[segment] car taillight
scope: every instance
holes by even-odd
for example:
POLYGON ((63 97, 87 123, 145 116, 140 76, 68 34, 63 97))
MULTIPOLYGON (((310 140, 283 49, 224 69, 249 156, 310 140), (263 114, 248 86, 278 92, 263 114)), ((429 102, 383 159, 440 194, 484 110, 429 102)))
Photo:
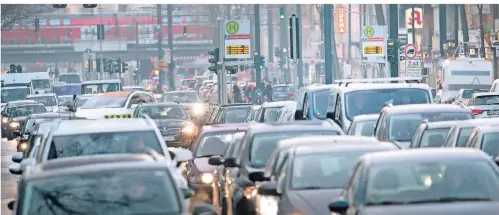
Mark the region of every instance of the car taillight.
POLYGON ((473 110, 472 111, 473 116, 474 115, 478 115, 483 113, 485 111, 480 109, 475 109, 473 110))
POLYGON ((290 96, 294 96, 294 93, 290 93, 290 96))

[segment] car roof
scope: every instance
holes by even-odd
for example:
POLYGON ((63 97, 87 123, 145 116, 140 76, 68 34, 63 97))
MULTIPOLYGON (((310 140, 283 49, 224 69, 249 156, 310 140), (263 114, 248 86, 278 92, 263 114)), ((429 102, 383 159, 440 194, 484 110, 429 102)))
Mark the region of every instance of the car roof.
POLYGON ((362 143, 369 144, 373 144, 382 143, 373 137, 356 136, 332 135, 322 135, 320 136, 297 137, 294 138, 286 139, 278 141, 278 147, 286 147, 295 145, 318 144, 326 144, 330 143, 341 144, 341 143, 356 144, 362 143))
POLYGON ((26 98, 32 98, 39 97, 54 96, 58 96, 54 93, 45 93, 43 94, 35 94, 27 95, 26 98))
POLYGON ((13 86, 9 87, 0 87, 3 89, 1 90, 6 89, 29 89, 29 87, 25 86, 13 86))
POLYGON ((393 144, 382 142, 378 144, 361 143, 355 144, 343 143, 323 145, 319 147, 316 145, 303 145, 297 146, 294 150, 295 155, 301 155, 318 154, 334 152, 361 152, 366 151, 364 152, 390 151, 394 150, 395 151, 400 151, 398 147, 393 144))
POLYGON ((68 97, 72 98, 74 96, 72 95, 59 95, 56 97, 63 98, 68 97))
POLYGON ((294 101, 279 101, 277 102, 268 102, 263 104, 262 107, 266 108, 279 107, 296 107, 296 102, 294 101))
POLYGON ((159 102, 155 103, 143 103, 139 106, 182 106, 181 104, 174 102, 159 102))
POLYGON ((290 85, 286 84, 274 84, 276 85, 272 85, 272 87, 292 87, 290 85))
POLYGON ((134 118, 128 119, 107 119, 85 120, 61 120, 57 129, 54 129, 53 135, 69 135, 82 134, 93 133, 116 132, 145 131, 151 130, 155 129, 146 120, 139 118, 134 118))
POLYGON ((248 103, 235 103, 233 104, 229 104, 221 105, 222 108, 235 108, 242 107, 247 108, 248 106, 252 106, 252 104, 248 103))
POLYGON ((9 104, 9 107, 16 107, 31 106, 35 105, 40 106, 44 106, 43 104, 39 103, 19 103, 15 104, 9 104))
MULTIPOLYGON (((440 121, 436 122, 423 122, 427 124, 427 128, 430 129, 445 128, 449 128, 458 123, 458 121, 440 121)), ((459 122, 460 124, 460 121, 459 122)))
POLYGON ((117 91, 115 92, 109 92, 94 94, 96 96, 115 97, 128 97, 131 93, 132 95, 132 92, 124 91, 117 91))
POLYGON ((427 148, 413 149, 393 151, 372 153, 365 155, 364 158, 374 165, 381 164, 393 164, 411 162, 429 162, 448 161, 457 160, 461 161, 466 160, 478 160, 482 159, 485 160, 489 159, 486 154, 479 150, 467 148, 427 148))
POLYGON ((474 126, 483 125, 494 124, 498 125, 499 123, 499 122, 497 119, 493 118, 479 118, 481 119, 476 119, 464 120, 458 121, 460 122, 454 125, 455 126, 459 128, 476 127, 474 126))
POLYGON ((377 120, 379 118, 379 114, 363 114, 365 115, 360 115, 356 116, 353 118, 353 122, 364 121, 368 121, 377 120))
POLYGON ((488 133, 495 133, 499 132, 499 126, 491 125, 480 125, 482 126, 477 126, 477 128, 481 130, 481 132, 485 134, 488 133))
POLYGON ((181 93, 198 93, 194 91, 182 90, 178 90, 176 91, 171 91, 162 93, 164 94, 168 94, 181 93))
POLYGON ((463 108, 457 105, 449 104, 412 104, 408 105, 399 105, 388 107, 384 107, 382 111, 385 112, 392 114, 414 113, 435 112, 441 112, 445 111, 452 112, 464 112, 462 113, 470 112, 471 114, 471 109, 463 108))
POLYGON ((336 131, 342 134, 342 129, 336 124, 331 125, 319 124, 292 122, 287 123, 272 123, 274 124, 266 123, 250 124, 247 129, 252 133, 266 133, 285 132, 290 131, 288 132, 297 131, 336 131))
POLYGON ((10 106, 12 105, 23 104, 27 104, 38 103, 37 101, 33 100, 29 100, 25 99, 27 100, 18 100, 9 102, 6 104, 10 106))
POLYGON ((149 161, 154 161, 153 157, 149 155, 145 154, 103 154, 99 155, 81 156, 73 157, 69 157, 56 159, 37 165, 38 169, 45 171, 78 166, 86 165, 90 165, 104 163, 126 162, 149 161))
POLYGON ((203 129, 203 133, 215 132, 224 131, 228 131, 237 130, 246 131, 251 123, 252 122, 248 123, 240 123, 222 124, 216 124, 203 126, 202 131, 203 129))
POLYGON ((105 80, 99 80, 85 81, 80 84, 95 84, 110 83, 121 83, 121 81, 117 79, 109 79, 105 80))
POLYGON ((407 83, 350 83, 347 85, 341 85, 340 87, 341 91, 345 92, 360 91, 370 90, 381 89, 403 89, 407 88, 418 89, 430 90, 430 88, 427 84, 407 83))
POLYGON ((499 92, 482 92, 478 93, 474 93, 473 95, 474 97, 489 96, 498 96, 499 94, 499 92))
POLYGON ((82 98, 89 98, 94 96, 97 94, 83 94, 81 95, 77 95, 77 99, 82 98))
POLYGON ((32 114, 28 117, 31 119, 51 118, 66 118, 71 117, 78 118, 74 116, 74 113, 70 112, 62 112, 60 113, 49 112, 45 113, 32 114))

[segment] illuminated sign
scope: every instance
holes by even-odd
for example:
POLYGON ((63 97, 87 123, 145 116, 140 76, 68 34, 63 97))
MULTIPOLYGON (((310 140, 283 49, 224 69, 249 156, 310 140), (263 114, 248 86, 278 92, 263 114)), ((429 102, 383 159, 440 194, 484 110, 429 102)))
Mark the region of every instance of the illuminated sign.
POLYGON ((364 46, 363 49, 363 54, 383 54, 383 47, 381 46, 364 46))
POLYGON ((226 46, 226 53, 229 55, 245 55, 249 54, 249 46, 247 45, 228 45, 230 46, 226 46))
POLYGON ((164 61, 159 61, 159 67, 162 68, 167 68, 167 63, 164 61))
POLYGON ((336 12, 335 10, 336 20, 336 32, 340 34, 344 34, 346 31, 346 23, 345 8, 342 6, 336 6, 336 12))

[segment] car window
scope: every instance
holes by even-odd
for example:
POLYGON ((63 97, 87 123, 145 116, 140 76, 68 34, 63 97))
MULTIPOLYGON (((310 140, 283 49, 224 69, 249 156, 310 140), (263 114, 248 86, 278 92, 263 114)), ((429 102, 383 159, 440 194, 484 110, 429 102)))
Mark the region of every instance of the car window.
POLYGON ((421 140, 420 144, 420 148, 433 147, 440 147, 444 145, 445 139, 449 132, 450 128, 442 128, 438 129, 428 129, 424 131, 421 140))
POLYGON ((276 122, 280 113, 281 113, 282 109, 282 107, 266 107, 265 109, 264 107, 263 118, 263 122, 267 123, 276 122))
POLYGON ((377 120, 372 120, 368 121, 360 121, 355 123, 355 127, 353 135, 358 136, 373 136, 374 132, 374 130, 377 120))
POLYGON ((88 83, 90 84, 82 84, 83 95, 84 94, 92 94, 108 92, 116 92, 120 90, 120 84, 118 83, 100 83, 92 84, 88 83))
POLYGON ((484 96, 476 97, 475 100, 475 104, 478 105, 499 105, 499 95, 487 95, 489 96, 484 96))
POLYGON ((141 106, 138 108, 137 115, 139 117, 141 117, 146 114, 153 119, 177 119, 184 120, 188 118, 188 114, 187 113, 183 107, 179 105, 156 106, 149 106, 145 105, 147 106, 141 106))
POLYGON ((227 108, 225 112, 225 123, 241 123, 246 122, 246 117, 248 113, 251 109, 251 107, 246 107, 248 108, 227 108))
POLYGON ((102 95, 98 95, 88 98, 81 106, 82 109, 87 109, 106 108, 122 108, 124 107, 128 97, 124 96, 105 95, 101 94, 102 95))
POLYGON ((7 103, 12 101, 23 100, 30 93, 30 89, 26 87, 27 88, 3 88, 2 86, 0 97, 0 102, 3 103, 7 103))
POLYGON ((485 133, 482 139, 482 148, 481 146, 482 151, 483 151, 493 158, 495 158, 499 156, 499 132, 497 133, 485 133))
POLYGON ((232 130, 234 131, 213 132, 207 133, 202 136, 198 143, 194 152, 194 156, 197 157, 201 157, 217 155, 223 156, 225 151, 225 147, 228 144, 232 141, 234 136, 236 133, 240 135, 238 131, 236 130, 232 130), (216 146, 221 146, 219 145, 223 145, 224 147, 220 148, 213 147, 216 146), (225 143, 223 144, 218 144, 218 142, 225 143))
POLYGON ((47 112, 44 106, 42 105, 24 105, 22 106, 18 106, 10 108, 8 112, 9 117, 13 118, 18 117, 23 117, 28 116, 32 114, 42 113, 46 113, 47 112))
POLYGON ((165 93, 163 96, 163 101, 166 102, 170 102, 189 103, 193 103, 200 102, 200 98, 197 93, 198 92, 173 92, 169 93, 165 93))
POLYGON ((470 136, 473 130, 473 127, 469 127, 471 128, 461 128, 458 135, 456 145, 456 147, 464 147, 470 136))

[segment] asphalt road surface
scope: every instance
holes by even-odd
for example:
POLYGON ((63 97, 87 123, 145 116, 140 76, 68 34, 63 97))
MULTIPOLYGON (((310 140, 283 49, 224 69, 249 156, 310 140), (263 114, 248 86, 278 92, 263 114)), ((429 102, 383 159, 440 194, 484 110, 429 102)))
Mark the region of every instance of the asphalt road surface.
POLYGON ((2 139, 1 142, 1 214, 11 214, 9 209, 7 207, 7 203, 16 198, 17 192, 15 176, 9 173, 8 167, 12 162, 11 158, 12 154, 16 151, 16 145, 15 141, 7 141, 6 139, 2 139))

